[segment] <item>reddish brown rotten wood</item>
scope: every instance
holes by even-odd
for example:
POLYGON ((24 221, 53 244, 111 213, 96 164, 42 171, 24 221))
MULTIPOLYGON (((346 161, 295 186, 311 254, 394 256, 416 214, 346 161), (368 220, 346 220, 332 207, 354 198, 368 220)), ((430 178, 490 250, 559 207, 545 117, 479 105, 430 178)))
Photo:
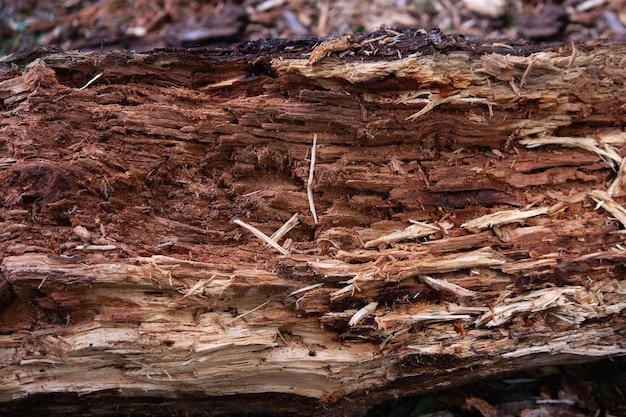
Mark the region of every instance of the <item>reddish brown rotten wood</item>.
POLYGON ((625 353, 623 312, 626 305, 623 192, 625 143, 624 44, 604 42, 575 45, 533 45, 472 42, 434 32, 382 31, 331 43, 286 40, 257 42, 222 50, 161 50, 148 53, 113 52, 106 55, 41 49, 3 58, 0 67, 1 128, 0 191, 0 359, 0 411, 17 411, 36 399, 53 416, 71 406, 75 415, 112 413, 111 404, 150 413, 199 412, 194 403, 221 412, 261 410, 305 414, 343 414, 395 396, 427 391, 529 367, 586 361, 625 353), (272 246, 266 241, 291 218, 286 234, 272 246), (318 135, 313 175, 310 183, 313 135, 318 135))

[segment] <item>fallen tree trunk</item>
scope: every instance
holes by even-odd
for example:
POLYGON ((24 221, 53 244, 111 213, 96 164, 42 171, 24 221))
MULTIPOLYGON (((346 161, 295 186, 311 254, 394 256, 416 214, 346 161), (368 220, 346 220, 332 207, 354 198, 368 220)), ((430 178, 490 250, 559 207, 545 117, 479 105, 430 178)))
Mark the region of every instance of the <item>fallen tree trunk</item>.
POLYGON ((52 415, 106 415, 120 411, 158 414, 257 411, 308 414, 344 414, 396 396, 425 392, 531 367, 579 362, 625 353, 624 158, 626 139, 625 44, 607 42, 550 46, 472 42, 438 33, 384 31, 323 42, 288 40, 262 41, 224 50, 159 50, 148 53, 114 52, 105 55, 42 49, 3 58, 0 69, 1 127, 0 252, 2 259, 0 290, 0 411, 19 412, 34 404, 52 415))

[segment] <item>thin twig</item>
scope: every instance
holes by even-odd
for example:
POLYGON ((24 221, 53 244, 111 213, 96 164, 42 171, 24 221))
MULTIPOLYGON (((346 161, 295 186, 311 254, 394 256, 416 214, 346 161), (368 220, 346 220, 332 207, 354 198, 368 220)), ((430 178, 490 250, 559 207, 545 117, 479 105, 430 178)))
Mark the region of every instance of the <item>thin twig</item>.
POLYGON ((75 91, 81 91, 85 89, 103 75, 103 73, 101 72, 88 81, 86 84, 77 90, 73 90, 73 91, 67 94, 58 97, 51 101, 55 102, 60 100, 70 95, 75 91))
POLYGON ((47 279, 48 275, 44 276, 39 285, 37 288, 38 290, 41 289, 43 285, 47 279))
POLYGON ((313 197, 312 186, 314 175, 314 168, 316 156, 317 135, 318 134, 314 133, 313 138, 313 142, 311 152, 310 166, 309 177, 307 183, 307 194, 309 202, 310 210, 312 214, 315 224, 318 224, 318 218, 316 212, 314 201, 313 197))
POLYGON ((159 249, 164 247, 171 246, 175 243, 174 242, 170 240, 171 241, 166 241, 157 245, 152 248, 154 249, 159 249))
POLYGON ((118 248, 114 245, 78 245, 74 248, 77 250, 95 250, 93 251, 102 250, 100 251, 114 250, 118 248))
POLYGON ((95 76, 90 80, 82 87, 77 90, 80 91, 81 91, 88 87, 90 85, 103 75, 103 73, 101 72, 95 76))
MULTIPOLYGON (((300 219, 299 218, 299 213, 296 213, 288 220, 275 232, 274 232, 270 238, 274 241, 277 242, 292 229, 299 224, 300 219)), ((266 246, 269 247, 269 244, 266 246)))
POLYGON ((256 236, 280 252, 281 254, 286 255, 288 254, 288 251, 279 245, 273 240, 265 234, 256 228, 238 219, 234 219, 233 222, 238 225, 248 230, 256 236))
POLYGON ((214 274, 208 279, 204 280, 200 280, 187 291, 183 298, 186 298, 197 293, 201 291, 213 280, 218 276, 214 274))
POLYGON ((230 324, 239 319, 256 311, 262 308, 270 302, 270 300, 268 300, 256 307, 251 310, 248 311, 237 316, 225 323, 226 325, 230 324))
POLYGON ((304 292, 320 287, 324 285, 324 283, 316 283, 294 291, 288 295, 291 296, 304 292))

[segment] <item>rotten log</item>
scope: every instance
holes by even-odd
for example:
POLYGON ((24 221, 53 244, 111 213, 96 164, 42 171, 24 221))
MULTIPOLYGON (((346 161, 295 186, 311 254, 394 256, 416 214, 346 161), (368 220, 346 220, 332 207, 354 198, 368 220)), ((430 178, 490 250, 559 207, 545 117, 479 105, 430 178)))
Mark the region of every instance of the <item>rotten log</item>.
POLYGON ((625 43, 605 41, 564 46, 474 41, 430 31, 382 31, 330 40, 276 40, 248 43, 228 49, 93 53, 40 49, 5 57, 0 61, 1 136, 0 187, 0 413, 18 413, 33 405, 51 415, 107 415, 120 411, 159 414, 267 411, 275 413, 346 414, 396 396, 426 392, 533 367, 583 362, 626 353, 624 310, 626 303, 624 228, 626 221, 624 182, 626 144, 625 43))

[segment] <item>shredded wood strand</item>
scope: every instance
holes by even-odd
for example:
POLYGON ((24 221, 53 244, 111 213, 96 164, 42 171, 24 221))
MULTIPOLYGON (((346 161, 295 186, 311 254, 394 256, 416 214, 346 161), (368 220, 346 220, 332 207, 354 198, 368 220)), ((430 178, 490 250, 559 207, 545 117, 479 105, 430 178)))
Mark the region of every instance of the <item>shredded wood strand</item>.
POLYGON ((486 247, 469 252, 446 255, 431 258, 425 257, 419 259, 396 262, 400 265, 396 271, 393 263, 388 272, 392 275, 391 280, 398 281, 424 274, 450 272, 462 269, 467 269, 485 267, 493 267, 505 264, 506 260, 497 252, 490 247, 486 247))
POLYGON ((423 98, 419 98, 419 96, 424 95, 425 91, 419 91, 417 95, 413 97, 405 97, 395 102, 404 104, 427 103, 426 106, 419 111, 407 117, 406 120, 410 121, 414 121, 425 114, 442 104, 448 103, 459 104, 469 104, 484 103, 491 107, 494 103, 489 102, 488 98, 472 97, 466 97, 460 94, 457 94, 442 98, 438 92, 429 93, 427 99, 423 98))
POLYGON ((331 293, 330 292, 330 297, 331 301, 336 301, 347 296, 351 294, 354 294, 355 290, 357 290, 355 286, 352 284, 348 284, 350 285, 345 286, 338 290, 331 293))
POLYGON ((427 314, 417 314, 415 315, 411 315, 410 318, 414 323, 422 321, 447 321, 463 319, 471 319, 472 317, 471 315, 457 314, 443 314, 439 315, 435 314, 431 315, 427 314))
POLYGON ((196 294, 200 292, 212 281, 217 277, 217 274, 213 274, 210 278, 202 280, 200 280, 194 285, 184 294, 183 298, 186 298, 196 294))
POLYGON ((577 296, 583 299, 588 298, 591 294, 582 287, 576 286, 571 287, 557 288, 550 288, 533 291, 511 299, 505 298, 490 311, 478 318, 475 323, 478 327, 484 325, 487 327, 499 326, 510 321, 516 315, 526 313, 534 313, 546 310, 550 308, 557 308, 556 313, 565 317, 577 324, 585 320, 590 316, 597 316, 591 304, 587 305, 578 305, 566 302, 564 297, 571 299, 577 296))
POLYGON ((74 248, 77 250, 84 250, 103 251, 114 250, 118 247, 114 245, 78 245, 74 248))
POLYGON ((100 72, 86 83, 85 85, 78 89, 78 91, 81 91, 85 89, 102 76, 103 74, 104 73, 100 72))

